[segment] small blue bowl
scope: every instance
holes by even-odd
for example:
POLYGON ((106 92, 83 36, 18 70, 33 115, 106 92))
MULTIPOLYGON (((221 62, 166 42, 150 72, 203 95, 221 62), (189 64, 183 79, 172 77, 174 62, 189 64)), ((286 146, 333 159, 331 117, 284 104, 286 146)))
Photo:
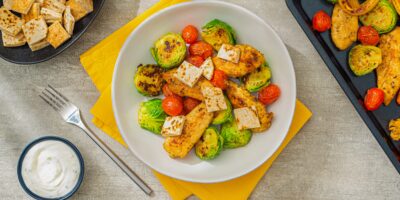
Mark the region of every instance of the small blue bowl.
POLYGON ((27 193, 32 197, 35 199, 40 200, 65 200, 71 197, 79 188, 83 180, 84 174, 84 161, 82 156, 78 149, 72 143, 65 139, 60 137, 54 136, 45 136, 37 139, 36 139, 27 145, 22 152, 18 162, 17 171, 18 179, 22 187, 25 191, 27 193), (73 189, 68 193, 64 196, 57 198, 45 198, 38 195, 32 192, 26 185, 22 176, 22 163, 28 151, 35 145, 43 141, 47 141, 48 140, 53 140, 62 142, 72 148, 72 149, 76 154, 79 160, 80 166, 80 174, 77 183, 73 189))

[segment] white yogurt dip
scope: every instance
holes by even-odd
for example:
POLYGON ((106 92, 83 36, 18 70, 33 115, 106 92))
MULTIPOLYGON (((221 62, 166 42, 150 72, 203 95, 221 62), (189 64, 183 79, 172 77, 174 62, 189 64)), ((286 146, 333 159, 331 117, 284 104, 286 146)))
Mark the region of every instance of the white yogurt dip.
POLYGON ((67 195, 76 185, 81 172, 79 159, 71 147, 61 141, 51 140, 46 140, 36 144, 29 149, 23 160, 21 172, 24 182, 28 189, 40 197, 49 198, 58 198, 67 195))

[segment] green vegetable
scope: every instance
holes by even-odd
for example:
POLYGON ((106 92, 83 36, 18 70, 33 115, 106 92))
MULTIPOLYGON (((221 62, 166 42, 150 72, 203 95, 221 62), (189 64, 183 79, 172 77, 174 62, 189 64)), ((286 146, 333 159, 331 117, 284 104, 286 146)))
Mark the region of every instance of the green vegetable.
POLYGON ((271 71, 267 63, 265 63, 263 64, 253 72, 247 75, 243 78, 244 86, 249 92, 256 92, 269 85, 271 81, 271 75, 272 77, 271 71))
POLYGON ((377 30, 379 34, 390 32, 396 25, 398 18, 397 13, 395 9, 391 3, 387 0, 380 0, 376 7, 372 10, 364 15, 361 15, 359 18, 363 25, 367 26, 371 26, 377 30))
POLYGON ((327 0, 328 2, 334 4, 338 2, 338 0, 327 0))
POLYGON ((222 45, 223 44, 228 44, 235 45, 236 43, 236 36, 235 32, 231 26, 224 22, 217 19, 214 19, 202 27, 202 31, 201 33, 203 40, 213 46, 214 49, 218 51, 222 45))
POLYGON ((362 76, 367 74, 371 72, 381 64, 382 60, 382 58, 381 49, 377 47, 374 46, 358 45, 354 47, 350 50, 349 57, 349 65, 354 74, 358 76, 362 76))
POLYGON ((232 106, 228 98, 226 97, 225 96, 225 101, 227 105, 227 109, 225 110, 217 111, 214 118, 212 122, 212 124, 217 125, 219 125, 232 120, 233 118, 232 110, 232 106))
POLYGON ((140 64, 138 67, 134 77, 134 83, 136 88, 138 92, 146 96, 155 96, 159 95, 162 88, 163 81, 162 76, 162 69, 156 65, 144 65, 140 64))
POLYGON ((168 33, 156 41, 153 48, 151 48, 151 53, 155 61, 163 68, 169 69, 177 66, 181 64, 185 58, 186 54, 186 46, 185 42, 181 36, 181 35, 173 33, 168 33))
POLYGON ((156 134, 161 134, 161 130, 167 115, 163 110, 161 105, 163 100, 159 99, 153 99, 146 102, 142 102, 139 109, 138 114, 138 122, 141 127, 156 134))
POLYGON ((235 148, 244 146, 250 142, 252 136, 252 132, 248 129, 244 130, 239 130, 237 126, 237 124, 235 120, 230 121, 232 122, 228 122, 222 125, 221 132, 222 137, 224 138, 224 148, 235 148))
POLYGON ((213 159, 218 156, 223 148, 223 144, 224 142, 223 138, 215 127, 210 127, 205 130, 205 131, 200 139, 196 144, 195 148, 195 152, 198 157, 203 160, 209 160, 213 159))

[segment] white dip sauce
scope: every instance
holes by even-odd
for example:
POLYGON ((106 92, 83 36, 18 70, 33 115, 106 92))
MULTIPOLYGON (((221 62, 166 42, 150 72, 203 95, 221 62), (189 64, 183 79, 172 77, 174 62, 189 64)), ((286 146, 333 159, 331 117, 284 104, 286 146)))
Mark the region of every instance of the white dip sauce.
POLYGON ((39 196, 46 198, 55 198, 62 197, 69 193, 76 186, 80 173, 80 165, 78 157, 71 147, 62 142, 53 140, 46 140, 36 144, 28 150, 22 163, 22 177, 27 187, 34 193, 39 196))

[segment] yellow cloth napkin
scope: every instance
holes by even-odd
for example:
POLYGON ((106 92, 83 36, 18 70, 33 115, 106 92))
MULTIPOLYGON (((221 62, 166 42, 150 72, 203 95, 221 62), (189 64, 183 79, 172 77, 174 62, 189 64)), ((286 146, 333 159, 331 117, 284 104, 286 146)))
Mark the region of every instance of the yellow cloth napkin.
MULTIPOLYGON (((119 132, 113 115, 111 97, 111 83, 114 66, 120 49, 128 35, 144 20, 156 12, 168 6, 187 1, 185 0, 161 0, 159 2, 98 44, 80 56, 82 64, 94 83, 101 95, 91 111, 94 116, 93 123, 111 137, 126 146, 119 132)), ((308 120, 312 114, 300 101, 296 101, 296 109, 292 124, 287 136, 282 144, 269 160, 255 170, 244 176, 226 182, 210 184, 205 184, 193 183, 174 179, 154 171, 155 176, 159 179, 161 183, 169 193, 172 199, 184 199, 193 194, 202 199, 208 200, 219 199, 247 199, 256 185, 266 172, 280 153, 308 120)))

